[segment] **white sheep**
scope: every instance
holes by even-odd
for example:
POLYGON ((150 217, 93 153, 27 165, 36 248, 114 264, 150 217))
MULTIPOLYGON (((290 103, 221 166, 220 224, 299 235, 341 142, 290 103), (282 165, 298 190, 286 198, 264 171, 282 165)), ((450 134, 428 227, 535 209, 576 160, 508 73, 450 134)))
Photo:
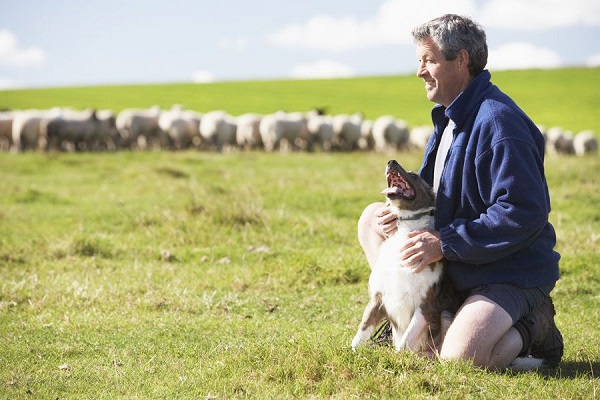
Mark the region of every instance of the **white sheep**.
POLYGON ((333 116, 333 127, 334 133, 333 144, 333 148, 340 150, 347 151, 356 150, 358 147, 358 143, 361 137, 362 114, 358 113, 355 113, 350 115, 344 114, 340 114, 333 116))
POLYGON ((201 136, 203 140, 207 145, 216 147, 217 151, 221 151, 225 148, 237 145, 236 136, 237 125, 234 117, 222 110, 216 110, 205 113, 200 121, 199 130, 201 136))
POLYGON ((158 122, 161 129, 165 134, 166 140, 170 147, 178 150, 187 148, 200 142, 200 133, 199 129, 202 116, 201 114, 191 110, 183 110, 181 106, 174 105, 170 110, 163 111, 160 116, 158 122))
POLYGON ((302 139, 307 137, 308 133, 307 126, 307 119, 305 115, 299 112, 289 113, 282 111, 278 111, 274 113, 266 115, 262 118, 259 129, 265 150, 270 151, 279 150, 284 151, 288 149, 293 149, 298 148, 297 143, 302 139))
POLYGON ((333 134, 333 121, 331 116, 323 115, 321 113, 314 111, 310 111, 307 115, 307 146, 308 150, 313 150, 315 147, 326 151, 331 149, 334 132, 333 134))
POLYGON ((589 130, 585 130, 580 132, 574 137, 573 144, 574 150, 576 155, 581 156, 592 153, 596 153, 598 150, 598 140, 595 135, 593 131, 589 130))
POLYGON ((359 149, 364 150, 372 150, 374 146, 374 142, 372 129, 373 127, 374 121, 370 119, 366 119, 362 121, 361 128, 361 137, 358 144, 359 149))
POLYGON ((389 115, 385 115, 377 118, 374 122, 372 130, 373 130, 374 149, 378 152, 382 152, 404 148, 408 144, 409 133, 408 126, 406 122, 389 115))
POLYGON ((19 111, 15 113, 12 125, 12 138, 13 144, 12 151, 34 150, 36 149, 45 147, 45 137, 41 133, 41 129, 42 121, 55 113, 54 109, 49 111, 47 110, 36 110, 32 109, 28 110, 19 111))
POLYGON ((262 115, 254 113, 246 113, 236 117, 237 125, 236 140, 239 147, 249 150, 254 149, 259 149, 263 147, 263 144, 259 129, 262 115))
POLYGON ((551 154, 574 154, 575 150, 574 149, 573 140, 574 142, 573 133, 570 131, 566 131, 561 128, 557 127, 550 127, 546 132, 546 147, 547 151, 551 154))
POLYGON ((409 135, 408 146, 415 149, 424 150, 430 138, 433 133, 433 127, 429 125, 424 125, 422 126, 417 126, 411 129, 409 135))
POLYGON ((160 114, 160 106, 154 106, 149 109, 125 109, 119 112, 116 121, 116 125, 120 135, 122 143, 126 146, 133 148, 138 148, 159 147, 161 143, 162 131, 159 126, 158 121, 160 114))
POLYGON ((14 118, 15 113, 10 111, 4 111, 0 113, 0 150, 8 151, 12 146, 13 142, 12 133, 12 126, 14 118))

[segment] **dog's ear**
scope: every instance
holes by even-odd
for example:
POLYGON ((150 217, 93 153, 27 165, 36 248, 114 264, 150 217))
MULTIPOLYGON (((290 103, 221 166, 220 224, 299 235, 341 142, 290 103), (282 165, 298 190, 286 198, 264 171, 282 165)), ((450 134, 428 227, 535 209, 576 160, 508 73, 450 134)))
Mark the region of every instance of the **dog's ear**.
POLYGON ((410 174, 415 184, 421 186, 421 188, 420 188, 422 192, 427 194, 428 198, 428 203, 434 205, 435 203, 435 192, 433 191, 433 187, 430 185, 422 178, 418 174, 411 171, 410 174))

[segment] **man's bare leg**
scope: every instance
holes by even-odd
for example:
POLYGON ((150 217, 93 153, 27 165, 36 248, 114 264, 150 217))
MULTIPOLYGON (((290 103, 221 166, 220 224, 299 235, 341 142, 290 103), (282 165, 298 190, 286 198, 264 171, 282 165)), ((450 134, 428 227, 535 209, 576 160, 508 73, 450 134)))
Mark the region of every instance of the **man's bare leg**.
POLYGON ((504 369, 522 352, 523 342, 521 336, 513 327, 512 319, 508 313, 496 303, 480 295, 475 295, 468 298, 458 312, 449 328, 443 343, 440 354, 441 358, 453 359, 472 360, 476 366, 494 369, 504 369))

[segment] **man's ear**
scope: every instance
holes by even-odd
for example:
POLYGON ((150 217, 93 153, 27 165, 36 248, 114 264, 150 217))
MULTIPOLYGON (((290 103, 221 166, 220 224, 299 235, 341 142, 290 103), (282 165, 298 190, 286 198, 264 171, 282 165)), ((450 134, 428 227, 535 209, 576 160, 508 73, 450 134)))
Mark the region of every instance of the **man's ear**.
POLYGON ((468 51, 464 49, 460 49, 457 56, 459 62, 459 66, 462 67, 468 68, 469 63, 470 59, 468 51))

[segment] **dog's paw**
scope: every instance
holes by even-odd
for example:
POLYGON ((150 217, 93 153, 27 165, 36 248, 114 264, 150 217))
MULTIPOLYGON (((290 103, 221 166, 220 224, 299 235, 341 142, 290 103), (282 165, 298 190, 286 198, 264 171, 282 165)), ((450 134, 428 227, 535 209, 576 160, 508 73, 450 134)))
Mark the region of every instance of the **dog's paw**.
POLYGON ((400 352, 404 350, 408 349, 406 338, 403 337, 393 336, 392 341, 393 346, 396 352, 400 352))
POLYGON ((369 338, 365 339, 364 339, 360 333, 357 333, 355 337, 353 338, 351 346, 353 351, 354 350, 355 350, 369 338))

